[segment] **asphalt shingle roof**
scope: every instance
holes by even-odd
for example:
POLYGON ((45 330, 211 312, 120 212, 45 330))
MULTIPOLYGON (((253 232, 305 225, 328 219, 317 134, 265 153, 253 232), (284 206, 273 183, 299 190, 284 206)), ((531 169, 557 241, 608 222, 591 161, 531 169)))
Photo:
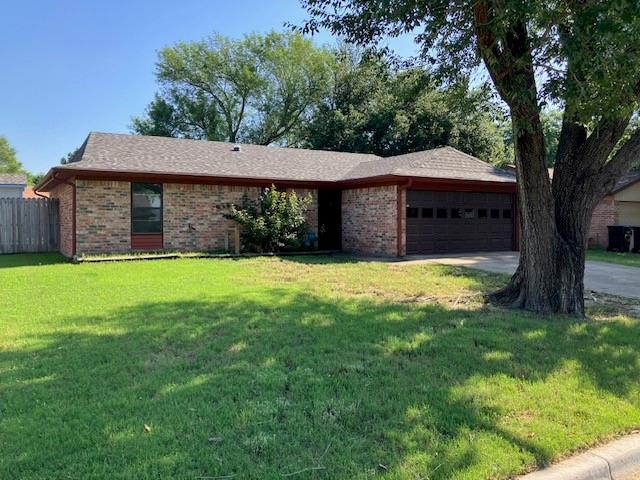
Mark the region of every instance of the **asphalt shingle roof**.
POLYGON ((379 158, 372 162, 361 163, 348 174, 350 179, 363 178, 378 175, 389 175, 451 179, 508 182, 515 182, 515 176, 510 172, 501 169, 451 147, 441 147, 430 150, 385 158, 379 158))
POLYGON ((613 190, 613 194, 620 191, 635 183, 640 181, 640 170, 635 170, 630 172, 629 172, 622 177, 616 184, 613 190))
POLYGON ((27 177, 25 174, 17 173, 19 174, 0 173, 0 185, 27 185, 27 177))
POLYGON ((450 147, 444 147, 422 152, 386 158, 374 155, 242 144, 239 151, 234 151, 233 143, 92 132, 71 163, 58 167, 59 170, 84 170, 226 177, 235 178, 253 178, 273 180, 318 181, 336 181, 362 179, 385 175, 390 175, 506 182, 515 182, 515 176, 450 147))

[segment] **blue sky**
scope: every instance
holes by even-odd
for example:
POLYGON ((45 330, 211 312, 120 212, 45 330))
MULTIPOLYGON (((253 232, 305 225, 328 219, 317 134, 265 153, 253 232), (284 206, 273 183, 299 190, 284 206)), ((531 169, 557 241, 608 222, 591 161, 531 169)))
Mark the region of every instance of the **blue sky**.
MULTIPOLYGON (((2 28, 0 32, 0 131, 17 150, 19 159, 27 169, 36 172, 44 171, 58 163, 60 158, 80 145, 89 131, 128 132, 132 116, 141 114, 157 89, 153 72, 157 50, 178 41, 198 40, 216 31, 235 38, 247 33, 283 29, 285 22, 301 23, 306 15, 297 0, 169 1, 157 0, 59 1, 2 0, 2 28)), ((400 55, 412 55, 417 50, 410 38, 390 42, 400 55)), ((333 43, 333 39, 325 32, 313 37, 318 44, 333 43)))

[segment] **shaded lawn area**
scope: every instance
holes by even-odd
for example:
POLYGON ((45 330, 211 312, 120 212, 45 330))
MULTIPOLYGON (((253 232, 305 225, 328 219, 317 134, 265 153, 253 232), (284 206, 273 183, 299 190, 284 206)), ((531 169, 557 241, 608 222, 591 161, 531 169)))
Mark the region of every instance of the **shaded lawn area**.
POLYGON ((588 260, 600 261, 635 267, 640 267, 640 254, 627 252, 628 253, 614 252, 609 252, 604 249, 598 249, 594 248, 588 250, 587 257, 588 260))
POLYGON ((505 277, 445 265, 402 265, 323 258, 216 260, 169 260, 73 265, 61 263, 30 267, 40 256, 0 257, 0 333, 0 478, 158 478, 433 479, 503 479, 640 425, 640 329, 636 320, 602 311, 582 322, 566 318, 544 318, 483 306, 478 293, 502 283, 505 277))

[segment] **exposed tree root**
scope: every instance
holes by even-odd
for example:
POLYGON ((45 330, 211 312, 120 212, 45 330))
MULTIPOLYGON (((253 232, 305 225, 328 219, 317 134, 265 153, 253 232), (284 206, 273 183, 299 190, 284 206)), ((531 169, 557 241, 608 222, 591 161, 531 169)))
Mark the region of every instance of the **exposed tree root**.
POLYGON ((524 278, 520 265, 506 286, 496 291, 486 295, 485 300, 488 303, 493 303, 515 309, 524 308, 525 304, 525 299, 524 278))

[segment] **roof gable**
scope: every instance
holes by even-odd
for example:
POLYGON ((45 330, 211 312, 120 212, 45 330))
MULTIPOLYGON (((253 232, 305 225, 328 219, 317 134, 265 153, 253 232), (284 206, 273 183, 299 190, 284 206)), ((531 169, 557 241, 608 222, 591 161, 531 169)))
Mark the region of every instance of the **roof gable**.
POLYGON ((635 184, 640 181, 640 171, 637 170, 629 172, 619 179, 612 191, 613 194, 620 192, 625 189, 635 184))
POLYGON ((360 164, 349 173, 349 178, 363 178, 376 175, 392 175, 408 177, 434 178, 485 181, 502 182, 515 182, 515 177, 513 173, 498 168, 477 158, 460 151, 452 147, 447 146, 434 149, 385 158, 380 158, 374 162, 367 162, 360 164))

